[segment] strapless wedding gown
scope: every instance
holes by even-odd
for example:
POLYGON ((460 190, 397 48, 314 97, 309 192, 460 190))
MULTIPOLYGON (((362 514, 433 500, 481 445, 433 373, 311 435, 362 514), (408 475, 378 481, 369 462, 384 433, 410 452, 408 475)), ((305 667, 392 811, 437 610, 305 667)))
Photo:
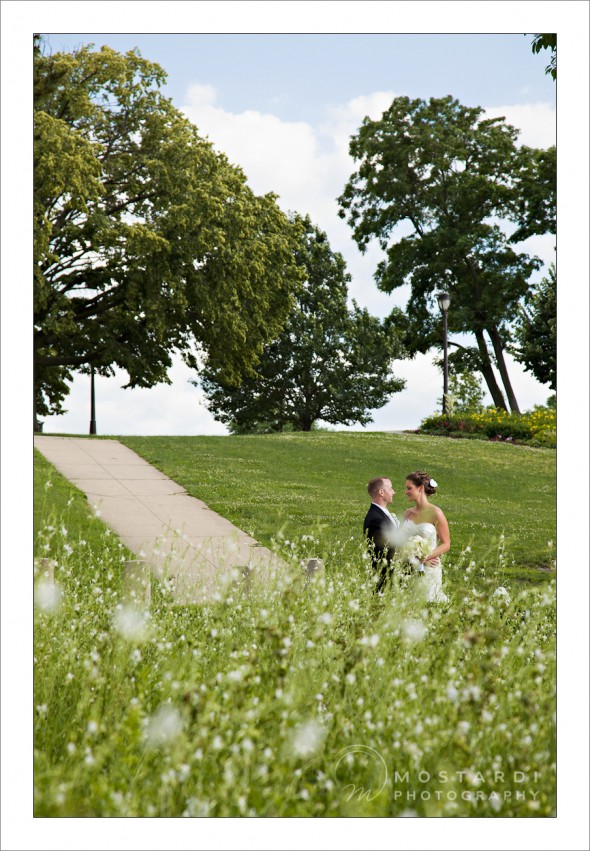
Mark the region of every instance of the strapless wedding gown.
MULTIPOLYGON (((424 564, 424 573, 417 577, 414 585, 416 592, 428 602, 447 602, 448 598, 442 589, 442 569, 440 557, 435 560, 424 564)), ((426 522, 417 524, 407 518, 404 522, 404 529, 409 538, 418 535, 426 540, 429 545, 429 553, 437 547, 437 538, 436 527, 431 523, 426 522)))

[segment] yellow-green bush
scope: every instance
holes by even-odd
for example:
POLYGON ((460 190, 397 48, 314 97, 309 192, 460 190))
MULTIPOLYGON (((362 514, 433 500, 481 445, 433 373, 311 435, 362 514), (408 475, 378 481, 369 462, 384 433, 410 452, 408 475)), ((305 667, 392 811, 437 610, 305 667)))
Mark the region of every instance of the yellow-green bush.
POLYGON ((538 445, 551 446, 551 433, 555 445, 556 411, 548 408, 539 408, 523 414, 510 413, 504 410, 495 408, 488 408, 481 412, 461 415, 436 414, 423 420, 420 427, 420 432, 432 434, 479 435, 492 439, 513 440, 521 442, 535 440, 538 434, 545 433, 539 440, 538 445))

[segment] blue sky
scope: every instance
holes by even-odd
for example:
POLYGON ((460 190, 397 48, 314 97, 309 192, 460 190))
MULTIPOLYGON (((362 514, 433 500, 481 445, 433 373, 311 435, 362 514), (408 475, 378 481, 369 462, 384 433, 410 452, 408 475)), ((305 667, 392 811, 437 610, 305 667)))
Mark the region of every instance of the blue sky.
MULTIPOLYGON (((121 52, 138 47, 143 56, 159 63, 168 72, 166 94, 231 161, 241 166, 255 192, 277 192, 282 208, 307 214, 328 233, 332 247, 342 253, 353 279, 348 294, 377 316, 385 316, 393 305, 404 306, 409 292, 403 288, 390 295, 378 292, 372 276, 382 254, 375 243, 363 256, 353 242, 349 228, 338 216, 337 199, 354 167, 348 155, 348 141, 367 113, 376 119, 397 95, 428 98, 451 94, 466 105, 483 107, 491 114, 500 114, 522 131, 522 141, 543 148, 555 142, 555 83, 544 71, 549 56, 531 54, 531 35, 453 34, 155 34, 43 33, 52 52, 75 49, 83 44, 107 45, 121 52)), ((147 390, 121 391, 126 375, 97 379, 97 421, 99 433, 227 433, 205 409, 201 395, 189 381, 192 373, 177 359, 170 374, 174 383, 147 390)), ((374 422, 367 428, 390 430, 418 427, 421 419, 434 411, 441 394, 441 375, 432 362, 435 351, 395 365, 395 374, 406 379, 406 389, 374 414, 374 422)), ((87 431, 89 378, 77 375, 67 402, 68 414, 47 419, 45 429, 72 432, 87 431)), ((511 362, 511 373, 522 409, 545 402, 550 392, 517 364, 511 362)), ((532 239, 522 248, 547 263, 553 259, 553 239, 546 237, 532 239)))
POLYGON ((159 63, 168 72, 167 93, 179 107, 183 103, 188 85, 197 81, 213 83, 220 89, 220 106, 231 111, 240 111, 246 108, 272 112, 285 120, 314 121, 321 117, 324 108, 370 92, 391 89, 408 96, 426 98, 451 94, 467 105, 499 105, 518 103, 525 97, 531 101, 555 101, 555 85, 550 77, 543 74, 545 53, 535 57, 530 50, 531 36, 521 34, 307 34, 60 34, 47 35, 54 50, 70 50, 83 43, 106 44, 121 52, 137 47, 145 57, 159 63))

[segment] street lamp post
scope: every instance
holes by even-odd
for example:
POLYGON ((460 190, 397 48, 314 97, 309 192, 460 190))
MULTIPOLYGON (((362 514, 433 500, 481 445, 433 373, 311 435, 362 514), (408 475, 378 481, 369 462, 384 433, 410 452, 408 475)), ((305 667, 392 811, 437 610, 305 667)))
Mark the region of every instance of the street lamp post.
POLYGON ((96 435, 96 425, 95 402, 95 390, 94 371, 94 367, 95 366, 91 365, 91 409, 90 422, 89 435, 96 435))
POLYGON ((450 295, 445 292, 440 292, 437 297, 439 306, 443 315, 443 372, 444 376, 443 385, 443 401, 442 410, 443 414, 447 413, 448 377, 448 346, 447 339, 448 333, 447 320, 447 316, 451 301, 450 295))

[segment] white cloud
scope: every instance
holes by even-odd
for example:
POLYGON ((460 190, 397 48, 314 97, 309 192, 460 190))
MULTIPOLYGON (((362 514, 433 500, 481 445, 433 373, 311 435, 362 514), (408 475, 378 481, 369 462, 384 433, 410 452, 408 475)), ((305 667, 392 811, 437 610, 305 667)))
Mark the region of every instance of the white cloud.
POLYGON ((188 89, 188 97, 190 103, 203 106, 213 104, 217 98, 217 91, 215 87, 208 84, 203 85, 194 83, 188 89))
POLYGON ((309 197, 322 197, 326 194, 323 188, 324 176, 318 141, 312 126, 305 122, 286 122, 269 113, 264 114, 254 110, 248 110, 238 113, 231 113, 216 105, 211 86, 194 85, 187 92, 188 103, 181 108, 183 112, 214 145, 216 149, 225 153, 230 161, 243 169, 254 192, 261 194, 274 191, 279 194, 282 207, 286 210, 293 209, 305 212, 309 197))
MULTIPOLYGON (((196 374, 177 356, 169 373, 172 383, 158 385, 152 388, 121 389, 128 379, 127 373, 118 369, 112 378, 97 376, 95 380, 96 420, 98 433, 104 435, 190 435, 203 434, 220 435, 228 433, 224 426, 215 421, 203 403, 203 393, 189 382, 196 374)), ((77 434, 85 434, 89 432, 90 412, 90 377, 85 375, 76 375, 72 384, 72 390, 65 402, 68 414, 44 418, 44 431, 77 434)))
POLYGON ((493 107, 486 107, 486 114, 490 117, 505 117, 507 123, 521 131, 518 138, 518 143, 531 147, 546 148, 556 144, 556 114, 555 107, 548 103, 541 102, 539 103, 527 103, 493 107))

